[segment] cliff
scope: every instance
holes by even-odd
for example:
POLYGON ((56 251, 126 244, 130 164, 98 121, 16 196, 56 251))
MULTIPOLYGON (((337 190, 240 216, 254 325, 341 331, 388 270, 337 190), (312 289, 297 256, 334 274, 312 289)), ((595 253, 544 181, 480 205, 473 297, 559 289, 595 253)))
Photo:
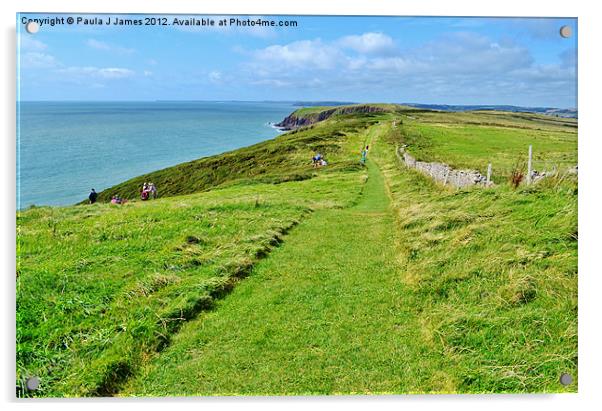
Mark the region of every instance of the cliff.
POLYGON ((283 130, 292 130, 326 120, 327 119, 334 115, 338 115, 362 113, 380 113, 392 110, 392 106, 386 105, 363 104, 359 105, 354 105, 329 108, 324 107, 312 108, 305 108, 297 110, 278 123, 274 125, 283 130))

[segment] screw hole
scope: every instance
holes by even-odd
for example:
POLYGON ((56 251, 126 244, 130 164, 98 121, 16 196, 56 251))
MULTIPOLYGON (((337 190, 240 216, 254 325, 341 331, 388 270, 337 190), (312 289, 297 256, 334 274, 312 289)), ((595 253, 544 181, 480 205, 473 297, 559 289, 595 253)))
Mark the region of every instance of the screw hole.
POLYGON ((570 385, 573 381, 572 375, 565 373, 560 376, 560 383, 565 386, 566 386, 570 385))

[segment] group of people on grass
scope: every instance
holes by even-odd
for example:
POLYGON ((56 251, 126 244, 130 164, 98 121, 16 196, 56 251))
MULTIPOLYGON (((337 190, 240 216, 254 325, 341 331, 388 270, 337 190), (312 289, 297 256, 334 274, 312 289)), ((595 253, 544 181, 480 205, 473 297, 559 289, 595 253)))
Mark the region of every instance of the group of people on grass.
MULTIPOLYGON (((314 168, 316 168, 328 165, 328 163, 322 154, 318 152, 312 158, 312 164, 314 168)), ((366 163, 369 150, 369 145, 367 145, 361 149, 361 157, 360 161, 363 166, 366 163)))
POLYGON ((319 167, 328 165, 327 161, 321 153, 316 153, 312 158, 312 164, 314 168, 318 168, 319 167))
MULTIPOLYGON (((145 201, 151 198, 156 199, 158 195, 158 191, 156 185, 153 183, 149 183, 145 182, 141 190, 140 195, 141 200, 145 201)), ((126 203, 127 199, 123 198, 118 195, 114 195, 111 199, 111 204, 117 204, 121 205, 126 203)), ((98 198, 98 194, 93 187, 88 197, 89 199, 89 203, 92 204, 96 203, 98 198)))
MULTIPOLYGON (((140 194, 141 201, 145 201, 149 199, 156 199, 158 195, 158 191, 156 185, 150 182, 145 182, 142 187, 140 194)), ((312 158, 312 164, 315 169, 329 164, 321 153, 316 153, 312 158)), ((369 149, 368 144, 362 149, 360 162, 365 165, 369 149)), ((114 195, 111 200, 111 204, 124 204, 128 201, 117 195, 114 195)), ((94 204, 97 200, 98 194, 92 187, 89 197, 89 204, 94 204)))
MULTIPOLYGON (((119 204, 119 205, 127 203, 127 199, 122 198, 118 195, 114 195, 111 199, 111 204, 119 204)), ((92 188, 88 198, 89 198, 89 204, 95 204, 98 198, 98 193, 96 192, 94 188, 92 188)))
POLYGON ((156 187, 154 183, 149 183, 145 182, 143 185, 141 192, 141 200, 145 201, 151 198, 156 199, 158 194, 157 188, 156 187))

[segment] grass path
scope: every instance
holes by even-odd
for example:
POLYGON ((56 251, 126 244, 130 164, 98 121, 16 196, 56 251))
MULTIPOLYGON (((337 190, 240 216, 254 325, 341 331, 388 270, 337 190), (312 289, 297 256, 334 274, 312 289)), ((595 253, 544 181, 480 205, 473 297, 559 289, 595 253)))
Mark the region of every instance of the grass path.
POLYGON ((122 393, 126 395, 275 394, 376 393, 445 390, 446 378, 441 373, 433 379, 434 355, 421 344, 417 319, 405 308, 404 291, 395 257, 393 216, 381 172, 374 163, 368 161, 368 181, 360 200, 352 209, 320 210, 289 235, 285 244, 257 266, 253 274, 212 312, 204 314, 184 327, 167 350, 160 354, 122 393))

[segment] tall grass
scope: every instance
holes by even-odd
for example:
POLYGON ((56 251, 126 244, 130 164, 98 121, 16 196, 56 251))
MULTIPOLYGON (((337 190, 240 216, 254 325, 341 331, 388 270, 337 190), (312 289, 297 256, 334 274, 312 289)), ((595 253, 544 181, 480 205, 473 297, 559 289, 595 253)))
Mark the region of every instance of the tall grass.
POLYGON ((425 343, 448 359, 444 368, 455 382, 455 392, 554 392, 576 391, 577 384, 565 388, 559 382, 559 376, 565 372, 577 377, 577 181, 573 175, 560 179, 545 179, 536 184, 515 189, 505 184, 494 189, 448 190, 434 185, 428 178, 400 166, 393 153, 400 136, 394 131, 386 131, 388 146, 382 146, 373 153, 381 162, 392 194, 397 215, 399 260, 404 268, 402 280, 413 291, 407 296, 410 309, 420 313, 425 343))

